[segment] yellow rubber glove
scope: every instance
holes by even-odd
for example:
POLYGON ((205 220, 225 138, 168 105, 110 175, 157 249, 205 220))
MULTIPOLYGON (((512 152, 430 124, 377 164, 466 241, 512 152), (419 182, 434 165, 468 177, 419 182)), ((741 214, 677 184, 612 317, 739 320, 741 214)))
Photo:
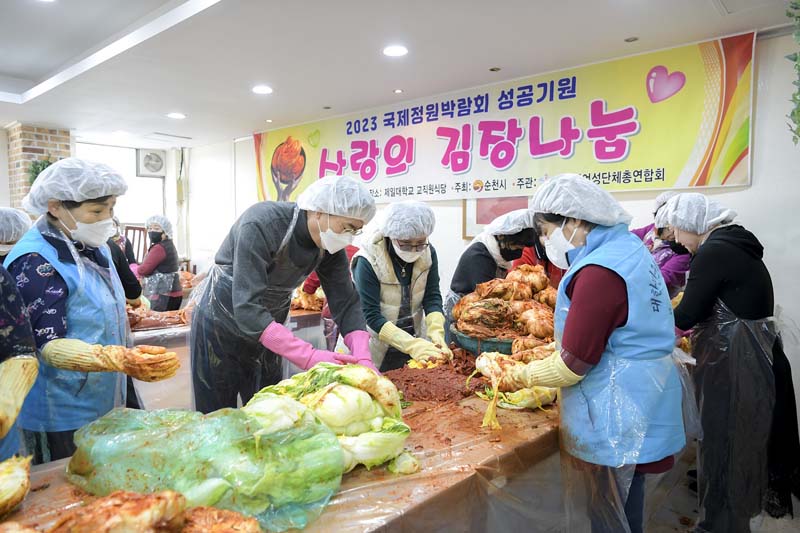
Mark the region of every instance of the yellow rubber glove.
POLYGON ((139 299, 141 303, 141 304, 145 310, 151 310, 151 302, 143 295, 141 295, 139 299))
POLYGON ((176 352, 167 352, 165 348, 153 346, 140 346, 130 349, 123 346, 108 345, 110 346, 92 345, 77 339, 57 339, 47 343, 42 350, 42 354, 47 363, 57 368, 83 372, 122 372, 142 381, 158 381, 172 377, 181 366, 176 352))
POLYGON ((123 371, 125 354, 127 348, 122 346, 110 346, 92 345, 78 339, 71 339, 65 338, 52 340, 45 345, 41 353, 46 362, 52 366, 60 369, 84 372, 115 371, 123 371))
POLYGON ((38 374, 38 359, 33 356, 21 356, 8 359, 0 364, 0 405, 0 440, 6 436, 17 418, 25 398, 33 385, 38 374))
POLYGON ((568 387, 574 385, 582 380, 583 376, 574 373, 566 364, 562 358, 559 349, 543 360, 533 361, 525 365, 509 367, 508 380, 515 385, 519 385, 517 389, 536 386, 553 387, 568 387))
POLYGON ((476 361, 477 370, 487 377, 499 379, 499 390, 507 392, 538 386, 555 388, 572 386, 581 381, 583 377, 571 371, 561 357, 560 351, 556 350, 553 354, 542 360, 533 361, 526 364, 514 360, 502 354, 490 353, 484 353, 476 361))
POLYGON ((431 359, 441 359, 443 356, 440 350, 431 342, 421 339, 415 337, 402 330, 392 323, 387 321, 381 329, 379 333, 379 339, 400 351, 407 354, 416 361, 427 361, 431 359))
POLYGON ((425 320, 426 328, 428 336, 433 344, 438 346, 441 352, 445 354, 450 359, 452 359, 453 355, 445 340, 445 332, 444 330, 445 318, 443 314, 439 312, 434 312, 426 315, 425 320))

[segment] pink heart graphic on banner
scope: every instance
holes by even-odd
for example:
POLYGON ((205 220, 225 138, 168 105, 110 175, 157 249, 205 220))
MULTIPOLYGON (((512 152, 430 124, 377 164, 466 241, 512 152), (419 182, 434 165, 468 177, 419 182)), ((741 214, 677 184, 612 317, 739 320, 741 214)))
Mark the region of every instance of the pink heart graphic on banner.
POLYGON ((652 103, 658 103, 671 97, 680 91, 684 86, 686 81, 686 77, 684 73, 679 71, 669 73, 666 67, 660 65, 652 68, 649 72, 647 76, 646 84, 648 96, 652 103))

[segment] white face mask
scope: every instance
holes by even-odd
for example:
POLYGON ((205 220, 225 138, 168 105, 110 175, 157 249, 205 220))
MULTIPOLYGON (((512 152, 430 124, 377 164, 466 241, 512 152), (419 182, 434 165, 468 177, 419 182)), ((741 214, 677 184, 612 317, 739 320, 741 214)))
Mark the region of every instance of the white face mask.
POLYGON ((413 263, 417 261, 422 255, 425 251, 418 251, 414 252, 410 251, 404 251, 399 248, 395 241, 392 241, 392 245, 395 253, 400 259, 406 263, 413 263))
POLYGON ((566 253, 575 248, 572 241, 577 231, 577 225, 568 241, 562 232, 566 222, 566 218, 560 228, 553 231, 549 238, 545 237, 544 240, 545 251, 549 260, 557 267, 565 270, 569 268, 569 262, 566 253))
POLYGON ((320 232, 320 237, 321 243, 324 249, 331 254, 333 254, 344 249, 353 242, 354 235, 350 233, 335 233, 330 227, 330 215, 328 215, 328 228, 323 232, 319 224, 319 217, 317 220, 318 228, 320 232))
POLYGON ((106 243, 109 238, 114 235, 115 229, 114 220, 110 218, 94 223, 84 223, 76 220, 72 214, 67 210, 68 215, 69 214, 76 226, 76 229, 69 229, 73 240, 81 242, 92 247, 99 247, 106 243))

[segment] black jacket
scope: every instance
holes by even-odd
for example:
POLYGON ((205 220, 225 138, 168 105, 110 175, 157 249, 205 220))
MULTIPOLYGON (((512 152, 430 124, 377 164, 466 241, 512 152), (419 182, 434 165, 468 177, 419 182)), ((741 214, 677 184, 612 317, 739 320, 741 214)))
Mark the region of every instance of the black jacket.
POLYGON ((678 328, 686 330, 709 317, 717 300, 721 300, 740 318, 754 320, 772 316, 774 308, 774 294, 770 275, 763 261, 763 246, 753 234, 741 226, 733 225, 714 230, 692 259, 687 283, 682 301, 675 311, 675 321, 678 328))
POLYGON ((125 254, 113 240, 109 239, 107 243, 111 252, 112 259, 123 286, 126 299, 133 300, 140 297, 142 291, 141 286, 138 280, 131 270, 125 254))

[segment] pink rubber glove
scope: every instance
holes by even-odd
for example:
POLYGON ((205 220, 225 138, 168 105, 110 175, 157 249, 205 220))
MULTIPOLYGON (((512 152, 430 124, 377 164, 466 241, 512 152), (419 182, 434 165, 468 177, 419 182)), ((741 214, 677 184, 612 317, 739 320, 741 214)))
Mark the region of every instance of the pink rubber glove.
POLYGON ((380 373, 372 361, 371 354, 369 347, 370 334, 366 331, 362 330, 356 330, 351 332, 344 337, 344 343, 351 350, 351 355, 336 353, 337 362, 344 364, 359 364, 369 368, 378 373, 380 373))
POLYGON ((342 364, 335 357, 340 354, 323 350, 317 350, 309 343, 298 338, 292 334, 290 330, 277 322, 273 322, 263 331, 259 340, 264 347, 283 357, 302 369, 307 370, 322 361, 338 364, 342 364))

